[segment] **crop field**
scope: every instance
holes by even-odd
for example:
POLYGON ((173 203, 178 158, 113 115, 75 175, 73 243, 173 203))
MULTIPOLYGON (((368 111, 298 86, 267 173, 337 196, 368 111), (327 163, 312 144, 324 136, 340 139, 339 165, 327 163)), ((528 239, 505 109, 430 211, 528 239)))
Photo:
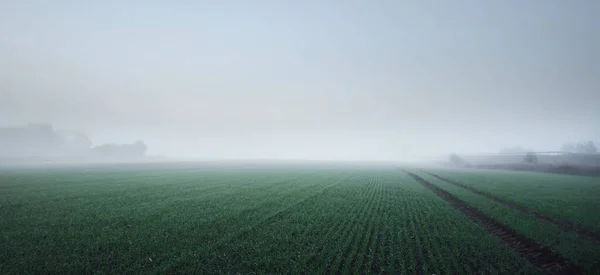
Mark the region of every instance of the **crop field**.
POLYGON ((513 172, 449 170, 376 164, 246 164, 171 163, 163 164, 78 165, 43 167, 0 167, 0 274, 147 274, 162 273, 211 274, 215 273, 336 274, 595 274, 600 268, 600 178, 513 172))

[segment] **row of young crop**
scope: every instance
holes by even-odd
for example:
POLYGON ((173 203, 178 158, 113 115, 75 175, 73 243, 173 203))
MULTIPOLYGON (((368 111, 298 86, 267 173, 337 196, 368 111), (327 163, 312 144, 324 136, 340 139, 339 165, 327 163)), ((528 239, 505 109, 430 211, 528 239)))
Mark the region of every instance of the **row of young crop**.
MULTIPOLYGON (((600 246, 594 242, 572 233, 565 232, 554 225, 548 223, 533 216, 522 213, 508 206, 493 201, 483 196, 475 194, 468 190, 444 181, 427 173, 418 173, 422 178, 447 191, 489 216, 510 227, 520 234, 536 241, 543 247, 547 247, 552 251, 562 256, 573 263, 592 273, 600 268, 598 260, 600 257, 600 246)), ((479 188, 481 185, 470 184, 469 186, 475 186, 479 188)), ((488 188, 485 190, 494 190, 494 188, 488 188)))

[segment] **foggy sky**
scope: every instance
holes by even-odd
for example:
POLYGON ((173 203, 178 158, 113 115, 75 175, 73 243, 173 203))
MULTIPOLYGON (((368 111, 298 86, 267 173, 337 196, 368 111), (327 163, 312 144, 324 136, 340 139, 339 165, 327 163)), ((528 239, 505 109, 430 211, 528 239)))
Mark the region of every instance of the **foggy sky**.
POLYGON ((81 130, 95 143, 145 141, 152 155, 211 158, 399 159, 417 155, 433 155, 454 152, 494 152, 517 145, 538 150, 558 150, 562 143, 591 139, 600 144, 600 11, 600 2, 592 0, 420 1, 94 1, 28 1, 0 0, 0 126, 16 126, 30 122, 51 122, 56 129, 81 130))

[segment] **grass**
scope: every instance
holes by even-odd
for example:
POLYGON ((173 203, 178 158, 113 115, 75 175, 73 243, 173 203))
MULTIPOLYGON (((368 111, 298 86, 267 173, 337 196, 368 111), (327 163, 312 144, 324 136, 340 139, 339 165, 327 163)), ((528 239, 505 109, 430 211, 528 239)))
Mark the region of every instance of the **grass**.
POLYGON ((553 225, 546 223, 528 215, 519 212, 506 206, 493 202, 486 198, 459 187, 452 185, 425 173, 418 173, 421 177, 456 196, 470 205, 482 211, 486 214, 498 220, 502 223, 512 228, 523 235, 535 240, 540 244, 563 256, 574 263, 579 265, 586 269, 587 272, 594 273, 600 268, 600 245, 579 237, 575 234, 563 232, 553 225))
POLYGON ((478 171, 434 170, 435 173, 492 194, 499 197, 513 201, 542 213, 564 220, 579 224, 588 229, 600 232, 600 215, 596 214, 600 207, 600 178, 596 177, 533 173, 525 172, 485 171, 478 171))
POLYGON ((541 272, 408 176, 392 167, 377 166, 321 165, 265 165, 155 164, 133 165, 116 165, 22 168, 3 168, 0 173, 0 274, 80 273, 144 273, 374 273, 479 274, 502 273, 533 274, 541 272))

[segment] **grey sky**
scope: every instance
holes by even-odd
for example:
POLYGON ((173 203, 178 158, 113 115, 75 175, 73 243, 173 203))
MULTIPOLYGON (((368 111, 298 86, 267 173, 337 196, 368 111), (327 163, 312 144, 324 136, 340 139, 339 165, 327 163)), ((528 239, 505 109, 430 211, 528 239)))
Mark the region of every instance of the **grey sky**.
POLYGON ((29 122, 49 122, 59 129, 78 129, 89 135, 93 143, 147 141, 150 154, 215 158, 290 158, 393 159, 415 154, 432 154, 452 152, 495 152, 504 147, 519 145, 539 150, 557 150, 563 142, 593 139, 600 143, 600 0, 470 1, 46 1, 0 1, 0 125, 17 125, 29 122))

